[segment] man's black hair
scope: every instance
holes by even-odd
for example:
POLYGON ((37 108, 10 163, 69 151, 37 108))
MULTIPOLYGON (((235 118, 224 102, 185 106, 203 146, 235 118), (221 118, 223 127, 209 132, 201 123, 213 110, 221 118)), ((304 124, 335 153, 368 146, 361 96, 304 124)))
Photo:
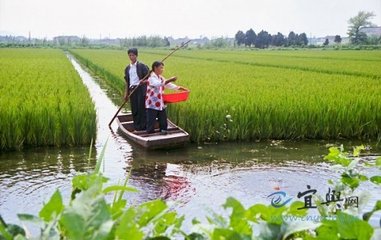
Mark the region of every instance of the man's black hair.
POLYGON ((138 52, 137 48, 132 48, 128 49, 128 54, 132 53, 137 56, 138 56, 138 52))

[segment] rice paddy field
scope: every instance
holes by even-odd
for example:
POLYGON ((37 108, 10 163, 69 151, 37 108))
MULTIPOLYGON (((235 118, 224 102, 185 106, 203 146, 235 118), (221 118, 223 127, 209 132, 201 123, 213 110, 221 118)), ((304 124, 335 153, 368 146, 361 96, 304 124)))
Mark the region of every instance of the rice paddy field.
POLYGON ((21 148, 25 146, 60 146, 67 145, 72 146, 76 145, 89 144, 96 134, 96 114, 94 105, 87 90, 82 81, 62 50, 54 49, 5 49, 0 49, 0 150, 9 150, 21 148))
MULTIPOLYGON (((177 84, 189 88, 191 92, 190 99, 186 102, 171 105, 168 109, 169 117, 191 134, 193 141, 248 140, 279 139, 370 139, 381 140, 381 51, 327 51, 317 50, 281 51, 233 51, 181 50, 166 60, 164 76, 169 77, 174 75, 178 76, 177 84)), ((123 76, 125 67, 129 62, 126 51, 77 49, 71 51, 82 63, 86 65, 97 75, 103 78, 122 93, 124 88, 123 76)), ((140 49, 139 59, 150 66, 153 61, 162 59, 170 50, 140 49)))

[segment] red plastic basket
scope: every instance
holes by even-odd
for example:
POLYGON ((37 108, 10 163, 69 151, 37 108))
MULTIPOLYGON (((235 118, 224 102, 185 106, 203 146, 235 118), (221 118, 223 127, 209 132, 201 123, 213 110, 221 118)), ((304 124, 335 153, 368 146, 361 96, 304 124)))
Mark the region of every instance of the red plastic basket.
POLYGON ((189 91, 181 91, 183 92, 167 93, 163 94, 163 99, 165 103, 174 103, 178 102, 185 101, 188 99, 189 95, 189 91))

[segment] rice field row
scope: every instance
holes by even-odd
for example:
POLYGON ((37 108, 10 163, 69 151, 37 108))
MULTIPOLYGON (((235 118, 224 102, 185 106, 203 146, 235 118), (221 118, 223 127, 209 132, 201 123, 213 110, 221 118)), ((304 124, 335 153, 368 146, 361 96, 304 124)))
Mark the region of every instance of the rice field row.
MULTIPOLYGON (((340 60, 335 60, 335 52, 331 52, 333 61, 341 61, 344 65, 329 65, 331 73, 323 71, 308 71, 295 68, 283 68, 251 64, 250 59, 261 62, 261 58, 252 56, 253 52, 211 51, 180 51, 166 61, 164 75, 168 77, 174 75, 178 76, 177 84, 182 85, 191 89, 190 99, 186 102, 169 106, 169 117, 189 132, 194 141, 239 140, 283 139, 335 139, 339 138, 374 139, 381 140, 381 79, 367 74, 343 74, 342 71, 351 71, 345 65, 348 61, 342 59, 359 54, 364 61, 356 60, 359 64, 365 68, 373 69, 372 75, 378 75, 378 72, 368 65, 373 61, 366 61, 365 52, 343 52, 340 60), (227 60, 235 56, 248 64, 227 60)), ((129 61, 126 51, 106 50, 72 50, 78 55, 95 65, 103 69, 123 84, 123 74, 124 68, 129 61)), ((163 57, 168 53, 164 51, 142 50, 139 59, 149 65, 154 61, 163 57)), ((304 56, 293 57, 294 52, 285 53, 279 51, 281 58, 275 56, 264 58, 280 66, 284 63, 284 59, 290 54, 288 62, 305 62, 304 56)), ((326 64, 320 59, 306 56, 306 66, 309 64, 307 60, 314 60, 315 69, 326 64)), ((370 60, 379 58, 379 52, 368 52, 370 60)), ((268 52, 259 52, 260 55, 268 52)), ((368 71, 359 69, 364 72, 368 71)))
POLYGON ((56 146, 89 144, 96 133, 96 114, 94 105, 85 86, 77 73, 61 50, 43 49, 0 49, 0 146, 0 150, 7 150, 20 148, 24 146, 42 146, 51 145, 56 146))
MULTIPOLYGON (((381 79, 381 69, 380 65, 381 59, 381 51, 321 51, 312 50, 290 51, 209 51, 184 51, 180 52, 175 56, 179 57, 190 58, 200 60, 205 60, 243 64, 247 64, 255 66, 269 67, 273 67, 285 69, 291 69, 321 73, 349 75, 350 76, 360 76, 381 79)), ((161 56, 166 54, 166 51, 153 51, 145 50, 145 54, 151 54, 161 56)))

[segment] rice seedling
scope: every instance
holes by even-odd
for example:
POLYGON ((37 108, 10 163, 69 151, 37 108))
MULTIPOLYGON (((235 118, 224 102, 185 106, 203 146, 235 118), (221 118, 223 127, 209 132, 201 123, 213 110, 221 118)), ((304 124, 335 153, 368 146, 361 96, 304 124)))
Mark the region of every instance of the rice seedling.
MULTIPOLYGON (((258 52, 242 51, 198 51, 181 51, 167 60, 165 67, 165 76, 178 75, 177 83, 191 89, 190 99, 184 103, 170 105, 168 111, 170 118, 190 133, 193 141, 248 140, 277 139, 335 139, 339 138, 372 139, 381 140, 381 74, 378 68, 378 60, 381 56, 377 51, 361 51, 357 52, 347 51, 303 51, 299 52, 263 51, 258 52), (225 121, 227 114, 231 116, 229 122, 225 121)), ((93 50, 73 50, 73 52, 112 75, 120 82, 120 92, 124 90, 123 70, 129 59, 125 51, 93 50)), ((164 50, 143 49, 140 53, 140 59, 148 64, 164 55, 164 50)))
POLYGON ((94 106, 87 90, 80 78, 62 51, 49 49, 0 49, 0 122, 0 150, 7 150, 20 148, 24 146, 43 146, 80 145, 89 143, 96 133, 96 115, 94 106))

